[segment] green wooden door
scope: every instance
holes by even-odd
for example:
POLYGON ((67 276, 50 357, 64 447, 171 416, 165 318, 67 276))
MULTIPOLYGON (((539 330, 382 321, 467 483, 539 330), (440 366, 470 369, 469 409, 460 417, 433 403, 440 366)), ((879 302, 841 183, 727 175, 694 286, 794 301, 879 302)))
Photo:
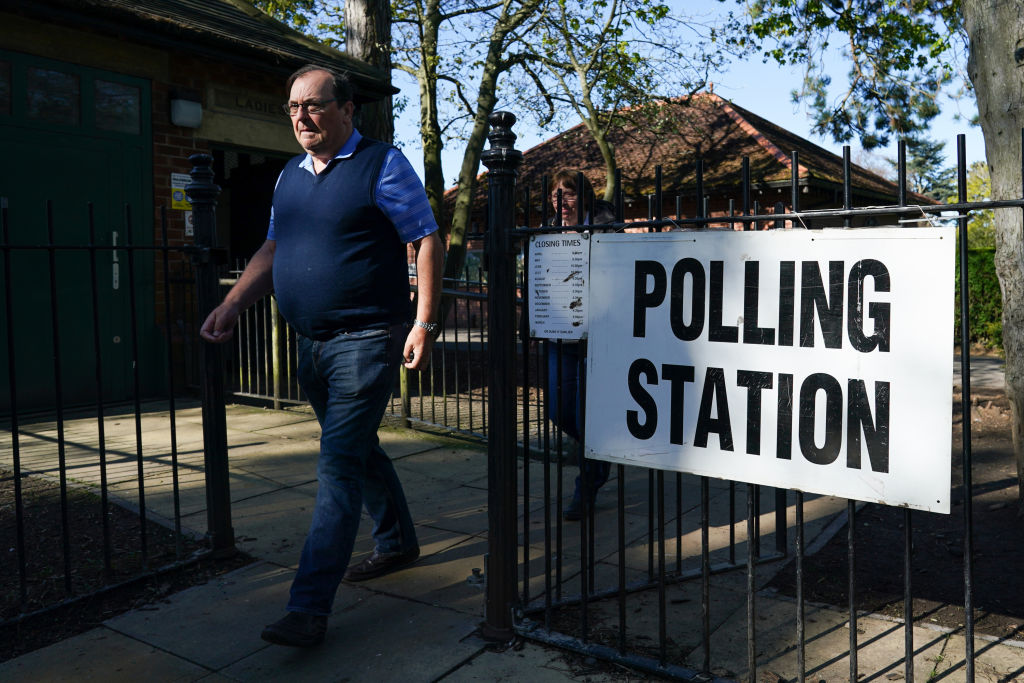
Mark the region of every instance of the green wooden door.
MULTIPOLYGON (((93 403, 101 388, 103 401, 122 401, 133 397, 131 295, 134 289, 139 335, 140 367, 146 359, 147 384, 153 374, 153 253, 135 253, 135 277, 129 278, 129 255, 104 247, 152 244, 152 213, 148 82, 86 68, 0 52, 0 80, 6 67, 9 85, 6 111, 0 93, 0 195, 7 201, 11 265, 11 318, 0 312, 0 320, 13 331, 18 410, 52 410, 58 382, 55 370, 54 318, 59 338, 60 385, 65 405, 93 403), (91 203, 97 250, 81 248, 90 244, 89 209, 91 203), (51 224, 54 244, 59 245, 52 263, 48 251, 31 248, 49 245, 51 224), (97 382, 96 328, 102 372, 97 382), (126 205, 131 216, 131 235, 126 228, 126 205), (55 278, 56 298, 51 295, 51 275, 55 278), (95 266, 95 307, 92 272, 95 266), (53 209, 47 217, 47 201, 53 209)), ((10 409, 10 378, 6 361, 0 368, 0 411, 10 409)), ((6 330, 0 343, 7 351, 6 330)))

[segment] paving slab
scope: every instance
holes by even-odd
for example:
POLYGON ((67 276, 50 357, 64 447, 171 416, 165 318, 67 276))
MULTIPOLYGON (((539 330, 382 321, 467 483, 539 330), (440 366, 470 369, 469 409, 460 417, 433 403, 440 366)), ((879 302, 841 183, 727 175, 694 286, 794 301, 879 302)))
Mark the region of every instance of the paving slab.
POLYGON ((487 463, 486 454, 481 451, 463 448, 440 447, 417 453, 415 457, 403 458, 394 463, 400 477, 406 472, 413 472, 462 486, 471 486, 486 489, 487 463))
POLYGON ((420 490, 415 497, 407 494, 416 524, 467 534, 474 534, 488 528, 486 490, 482 493, 480 489, 466 486, 442 486, 437 488, 420 490))
MULTIPOLYGON (((458 450, 467 451, 480 459, 481 450, 478 444, 461 444, 453 448, 453 439, 437 435, 414 431, 409 429, 391 428, 381 428, 378 432, 378 438, 381 446, 391 459, 397 461, 406 457, 440 449, 458 450)), ((485 453, 482 462, 487 462, 485 453)))
POLYGON ((526 642, 517 647, 499 650, 487 647, 443 678, 444 683, 460 683, 481 682, 510 683, 528 680, 532 683, 553 683, 571 680, 583 680, 593 683, 598 683, 648 680, 646 676, 630 675, 624 668, 609 672, 607 666, 602 667, 595 661, 565 653, 530 642, 526 642))
POLYGON ((253 432, 272 431, 276 434, 291 434, 293 429, 301 430, 305 425, 313 424, 319 434, 319 426, 311 409, 305 407, 280 410, 234 404, 228 408, 226 418, 229 429, 237 431, 248 431, 253 432))
MULTIPOLYGON (((488 551, 486 540, 477 536, 471 536, 421 526, 417 530, 422 555, 415 564, 403 570, 367 581, 344 585, 364 588, 396 597, 400 597, 459 612, 475 617, 478 622, 484 618, 484 583, 473 580, 475 568, 483 572, 485 555, 488 551)), ((368 536, 360 540, 364 550, 353 555, 352 563, 360 561, 372 548, 372 541, 368 536)))
POLYGON ((342 679, 353 683, 397 680, 414 682, 437 680, 477 652, 481 646, 465 639, 477 626, 478 619, 456 612, 344 585, 339 592, 339 601, 349 593, 360 596, 356 602, 346 598, 348 606, 341 609, 337 606, 329 622, 326 642, 318 648, 300 651, 290 648, 268 646, 223 669, 221 673, 237 681, 287 680, 291 683, 318 682, 342 679))
MULTIPOLYGON (((975 657, 974 664, 976 681, 984 681, 988 683, 999 683, 1024 680, 1024 643, 1017 641, 1008 644, 976 638, 974 645, 975 657)), ((965 662, 966 640, 961 631, 945 636, 940 658, 936 658, 933 676, 927 680, 936 681, 960 681, 966 678, 965 662)), ((924 629, 915 629, 915 648, 918 647, 917 632, 924 629)))
POLYGON ((106 628, 101 627, 0 664, 0 680, 63 683, 67 681, 145 681, 155 683, 206 680, 215 681, 210 671, 195 663, 174 655, 152 645, 121 634, 106 628))
MULTIPOLYGON (((315 500, 315 489, 293 488, 283 488, 276 491, 232 503, 232 523, 238 548, 252 556, 271 561, 285 567, 295 567, 312 518, 315 500)), ((191 525, 205 528, 206 521, 204 513, 188 518, 191 525)))
MULTIPOLYGON (((172 517, 174 512, 174 496, 173 471, 169 465, 148 465, 144 466, 146 507, 165 517, 172 517)), ((206 472, 196 467, 184 467, 179 470, 178 484, 179 504, 183 516, 198 514, 206 509, 206 472)), ((229 488, 232 501, 247 500, 260 495, 271 493, 282 488, 281 484, 238 468, 229 467, 229 488)), ((108 487, 111 493, 132 505, 138 505, 139 496, 138 476, 111 482, 108 487)))
MULTIPOLYGON (((193 661, 215 672, 268 646, 259 636, 263 626, 283 616, 293 572, 266 562, 258 562, 218 578, 205 585, 190 588, 149 609, 130 612, 105 622, 105 627, 193 661)), ((336 610, 346 610, 361 598, 357 595, 339 595, 336 610)))
POLYGON ((265 439, 258 443, 236 446, 229 449, 228 459, 232 470, 262 478, 274 482, 280 486, 295 486, 316 480, 317 462, 319 455, 319 441, 314 439, 289 440, 265 439))

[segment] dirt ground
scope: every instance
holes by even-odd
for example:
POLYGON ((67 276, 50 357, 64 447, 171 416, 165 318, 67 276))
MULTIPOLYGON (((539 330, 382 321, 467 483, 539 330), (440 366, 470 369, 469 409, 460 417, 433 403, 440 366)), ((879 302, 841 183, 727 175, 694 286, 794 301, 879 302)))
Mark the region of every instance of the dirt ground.
MULTIPOLYGON (((1009 404, 1003 392, 981 390, 972 392, 971 420, 973 504, 973 560, 972 585, 976 633, 1024 641, 1024 592, 1021 588, 1021 568, 1024 564, 1024 518, 1018 516, 1016 467, 1011 443, 1009 404)), ((952 477, 954 488, 950 515, 912 511, 911 526, 913 543, 911 584, 914 620, 956 629, 964 624, 965 506, 963 498, 962 417, 958 393, 954 398, 952 477)), ((902 618, 904 614, 904 509, 868 504, 858 510, 855 520, 855 602, 858 609, 902 618)), ((804 596, 809 601, 844 607, 848 606, 848 549, 846 526, 822 550, 804 559, 804 596)), ((795 596, 795 571, 789 566, 769 585, 785 595, 795 596)))
POLYGON ((21 478, 21 517, 24 532, 19 546, 13 473, 0 470, 0 547, 5 550, 0 561, 0 662, 88 630, 118 614, 166 599, 170 594, 198 584, 253 561, 241 553, 231 558, 183 563, 204 547, 201 542, 149 521, 146 526, 146 554, 142 553, 139 515, 115 504, 108 505, 106 533, 100 498, 82 489, 68 488, 63 506, 58 482, 40 477, 21 478), (144 579, 132 581, 134 577, 180 563, 185 565, 144 579), (22 585, 19 556, 25 557, 25 581, 22 585), (67 527, 67 566, 63 530, 66 519, 67 527))

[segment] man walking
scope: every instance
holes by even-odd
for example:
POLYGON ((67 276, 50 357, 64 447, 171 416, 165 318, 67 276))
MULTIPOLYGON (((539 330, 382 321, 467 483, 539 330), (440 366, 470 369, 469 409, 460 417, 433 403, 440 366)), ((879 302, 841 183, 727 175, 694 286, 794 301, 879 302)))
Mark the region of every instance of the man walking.
POLYGON ((310 64, 289 77, 287 110, 297 140, 307 153, 288 161, 275 187, 268 237, 220 305, 210 313, 199 333, 204 340, 220 343, 230 339, 240 312, 273 290, 281 313, 298 334, 298 377, 321 425, 317 497, 312 522, 291 589, 286 616, 262 630, 264 641, 303 648, 321 643, 336 590, 342 578, 353 581, 370 579, 413 563, 420 553, 406 499, 395 470, 379 444, 377 432, 401 362, 409 369, 424 370, 438 326, 434 318, 439 297, 443 248, 422 184, 401 152, 389 145, 364 138, 353 127, 352 87, 346 78, 310 64), (348 567, 364 504, 374 523, 375 549, 367 561, 348 567), (414 325, 408 326, 410 307, 406 247, 410 242, 416 250, 418 294, 414 325))

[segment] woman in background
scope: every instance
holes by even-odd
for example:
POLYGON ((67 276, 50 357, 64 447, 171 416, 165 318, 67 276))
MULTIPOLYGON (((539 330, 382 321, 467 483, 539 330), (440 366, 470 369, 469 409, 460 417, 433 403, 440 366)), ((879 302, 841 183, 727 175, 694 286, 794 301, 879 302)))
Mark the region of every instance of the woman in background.
MULTIPOLYGON (((559 364, 559 345, 547 343, 547 417, 565 433, 577 441, 581 441, 583 415, 580 376, 585 369, 585 359, 581 359, 580 346, 578 342, 563 342, 561 346, 561 360, 559 364)), ((591 183, 582 175, 582 188, 577 188, 578 173, 562 170, 553 175, 550 199, 562 226, 609 224, 615 221, 614 207, 610 202, 596 199, 591 183), (583 219, 581 224, 579 210, 582 201, 583 219), (559 206, 559 191, 562 200, 559 206)), ((584 496, 588 496, 588 504, 593 507, 598 489, 607 481, 610 470, 610 462, 585 459, 580 453, 581 473, 576 477, 573 498, 563 512, 563 519, 576 522, 582 518, 584 496)))

